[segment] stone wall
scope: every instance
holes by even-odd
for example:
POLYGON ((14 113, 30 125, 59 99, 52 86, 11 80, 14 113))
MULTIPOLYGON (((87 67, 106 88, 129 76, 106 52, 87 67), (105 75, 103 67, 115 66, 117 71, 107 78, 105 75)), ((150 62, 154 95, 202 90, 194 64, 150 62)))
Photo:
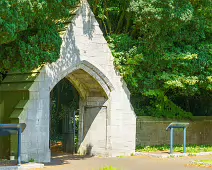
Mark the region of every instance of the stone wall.
MULTIPOLYGON (((172 122, 177 121, 175 120, 167 120, 150 117, 144 116, 140 116, 142 117, 137 117, 137 122, 136 141, 136 145, 139 146, 139 145, 146 146, 156 145, 169 144, 170 142, 170 131, 166 131, 166 127, 172 122)), ((181 122, 189 122, 190 124, 188 128, 187 129, 187 144, 212 144, 212 116, 208 117, 203 117, 197 116, 199 117, 194 117, 192 121, 184 120, 178 121, 181 122)), ((183 130, 175 130, 174 143, 177 144, 183 144, 183 130)))

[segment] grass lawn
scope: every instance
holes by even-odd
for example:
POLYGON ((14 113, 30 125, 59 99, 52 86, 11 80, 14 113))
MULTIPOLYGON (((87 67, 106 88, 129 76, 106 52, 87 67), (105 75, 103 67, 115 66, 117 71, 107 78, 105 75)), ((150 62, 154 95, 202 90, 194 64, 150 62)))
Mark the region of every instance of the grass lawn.
MULTIPOLYGON (((136 148, 136 152, 152 152, 165 151, 169 151, 170 149, 170 145, 162 145, 160 146, 139 146, 136 148)), ((208 152, 212 152, 212 145, 187 145, 186 149, 187 151, 187 153, 193 153, 208 152)), ((183 145, 175 145, 174 148, 174 152, 179 152, 183 153, 183 145)))
POLYGON ((206 163, 207 164, 211 164, 212 166, 212 160, 201 160, 200 162, 206 163))
POLYGON ((201 160, 197 161, 197 160, 193 162, 192 165, 202 167, 212 167, 212 160, 201 160))

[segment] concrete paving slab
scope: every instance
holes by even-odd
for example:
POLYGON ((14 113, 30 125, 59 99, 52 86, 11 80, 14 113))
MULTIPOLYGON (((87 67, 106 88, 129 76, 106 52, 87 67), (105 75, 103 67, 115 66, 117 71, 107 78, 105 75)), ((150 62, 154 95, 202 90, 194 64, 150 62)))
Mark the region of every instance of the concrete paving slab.
POLYGON ((38 163, 25 163, 27 164, 23 164, 19 166, 18 165, 16 166, 2 166, 1 165, 0 170, 38 170, 42 168, 44 168, 44 164, 38 163))
MULTIPOLYGON (((191 165, 191 161, 197 160, 212 159, 212 155, 200 156, 175 157, 166 158, 160 159, 162 158, 143 156, 119 157, 114 158, 110 158, 88 157, 80 157, 68 155, 64 155, 59 157, 54 157, 51 164, 45 164, 45 165, 44 169, 51 170, 98 170, 103 167, 108 166, 112 166, 120 170, 173 170, 200 170, 199 167, 198 167, 191 165)), ((209 169, 203 167, 200 169, 209 169)))
POLYGON ((135 156, 147 156, 152 157, 163 158, 178 157, 193 156, 203 156, 212 155, 212 152, 208 152, 192 153, 177 153, 169 154, 169 152, 137 152, 136 151, 135 156))

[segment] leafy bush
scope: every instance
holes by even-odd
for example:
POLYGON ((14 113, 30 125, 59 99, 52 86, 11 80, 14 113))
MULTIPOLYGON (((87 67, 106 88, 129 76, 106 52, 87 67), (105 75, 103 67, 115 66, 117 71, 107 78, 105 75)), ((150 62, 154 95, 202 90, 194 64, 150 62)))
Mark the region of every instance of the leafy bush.
MULTIPOLYGON (((172 84, 171 82, 176 80, 175 79, 173 67, 169 66, 173 61, 173 59, 169 59, 162 57, 157 59, 153 56, 146 56, 142 54, 143 48, 141 44, 138 40, 133 40, 130 36, 126 35, 110 35, 107 39, 112 50, 114 57, 114 61, 116 68, 120 71, 128 85, 129 88, 132 94, 132 102, 134 105, 137 115, 146 115, 151 116, 173 118, 182 119, 187 118, 191 118, 192 114, 183 110, 172 101, 170 99, 168 95, 173 96, 180 94, 180 93, 185 96, 190 95, 195 95, 195 91, 191 89, 197 86, 195 80, 185 76, 182 73, 176 72, 176 76, 181 77, 186 87, 181 89, 176 83, 172 84), (141 104, 137 105, 135 99, 138 99, 141 104), (190 81, 191 83, 186 84, 186 81, 190 81), (170 95, 170 91, 173 93, 170 95)), ((176 64, 182 64, 182 61, 177 62, 176 60, 176 64)), ((182 68, 181 72, 188 72, 183 70, 182 68)))
POLYGON ((194 115, 211 115, 212 111, 211 103, 212 101, 212 83, 211 79, 212 71, 212 29, 211 20, 212 0, 206 0, 201 1, 187 0, 180 1, 166 0, 161 1, 149 0, 128 0, 124 1, 120 0, 113 1, 101 0, 89 0, 90 4, 95 14, 99 21, 101 27, 106 36, 114 57, 114 62, 117 68, 126 81, 132 95, 132 102, 138 115, 151 115, 159 117, 182 118, 187 118, 191 117, 191 113, 194 115))

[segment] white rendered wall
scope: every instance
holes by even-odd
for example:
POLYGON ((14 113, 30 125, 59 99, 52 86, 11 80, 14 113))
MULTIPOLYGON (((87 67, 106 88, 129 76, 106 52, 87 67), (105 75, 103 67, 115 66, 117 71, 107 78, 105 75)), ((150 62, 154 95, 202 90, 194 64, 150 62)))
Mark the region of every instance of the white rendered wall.
POLYGON ((102 104, 100 98, 91 98, 95 96, 88 96, 81 104, 81 109, 88 105, 92 105, 92 99, 93 101, 93 106, 95 102, 99 102, 99 106, 105 106, 98 110, 97 108, 84 110, 85 118, 83 121, 84 125, 89 124, 89 119, 88 114, 95 114, 92 112, 98 112, 98 113, 86 135, 84 136, 79 150, 83 150, 86 146, 89 143, 93 145, 91 152, 98 155, 108 156, 129 155, 135 152, 136 118, 136 117, 130 103, 130 94, 125 84, 114 68, 113 61, 113 57, 105 39, 94 16, 86 2, 84 2, 69 27, 66 34, 63 39, 63 43, 61 47, 61 54, 60 59, 54 63, 45 66, 29 90, 30 92, 30 99, 24 109, 25 116, 22 121, 27 123, 27 127, 22 135, 22 159, 26 161, 33 159, 40 162, 50 162, 49 136, 50 92, 61 79, 71 74, 76 70, 81 69, 85 71, 95 79, 104 91, 107 96, 102 104))

